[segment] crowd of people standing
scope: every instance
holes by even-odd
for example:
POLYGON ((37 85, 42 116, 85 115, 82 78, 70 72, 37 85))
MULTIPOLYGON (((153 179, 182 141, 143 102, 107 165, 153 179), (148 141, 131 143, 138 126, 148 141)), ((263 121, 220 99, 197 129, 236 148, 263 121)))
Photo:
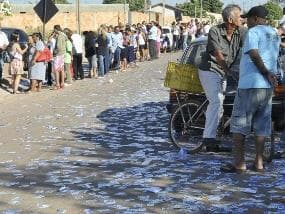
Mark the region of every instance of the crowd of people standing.
MULTIPOLYGON (((1 32, 0 39, 0 48, 8 51, 11 57, 9 72, 12 76, 12 93, 18 94, 23 92, 19 90, 19 84, 21 77, 24 73, 24 64, 28 65, 27 77, 30 81, 29 92, 41 91, 43 83, 53 87, 56 91, 72 84, 73 81, 85 78, 82 64, 85 56, 87 58, 89 66, 89 72, 88 77, 93 78, 102 78, 111 71, 120 72, 124 72, 130 67, 136 67, 138 62, 142 62, 146 60, 154 60, 158 58, 167 51, 175 51, 185 49, 193 39, 207 34, 207 29, 208 23, 199 24, 198 20, 192 20, 187 24, 182 24, 179 22, 173 22, 171 28, 172 39, 167 34, 163 34, 162 28, 157 22, 153 21, 149 23, 144 22, 136 24, 123 26, 101 25, 97 31, 84 31, 82 35, 78 34, 67 28, 62 29, 60 25, 55 25, 53 30, 46 42, 40 33, 34 33, 28 36, 27 45, 21 47, 19 43, 19 35, 16 31, 11 35, 10 44, 4 32, 1 32), (39 61, 40 56, 47 47, 53 56, 52 60, 44 61, 39 61)), ((3 71, 3 64, 1 68, 3 71)))

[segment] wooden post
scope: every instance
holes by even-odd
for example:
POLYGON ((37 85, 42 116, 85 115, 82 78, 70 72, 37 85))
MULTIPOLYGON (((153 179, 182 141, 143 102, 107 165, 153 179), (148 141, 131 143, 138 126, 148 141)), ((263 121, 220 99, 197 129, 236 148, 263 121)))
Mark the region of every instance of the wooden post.
POLYGON ((80 34, 81 33, 80 24, 80 0, 76 0, 76 17, 77 29, 77 33, 80 34))
POLYGON ((43 15, 44 18, 43 21, 44 19, 43 24, 43 39, 45 39, 45 32, 46 34, 45 30, 46 32, 45 26, 46 28, 46 0, 44 0, 44 4, 43 11, 44 9, 43 13, 44 17, 43 15))
POLYGON ((165 0, 163 0, 163 15, 162 13, 163 17, 163 23, 162 21, 164 27, 165 25, 165 0))

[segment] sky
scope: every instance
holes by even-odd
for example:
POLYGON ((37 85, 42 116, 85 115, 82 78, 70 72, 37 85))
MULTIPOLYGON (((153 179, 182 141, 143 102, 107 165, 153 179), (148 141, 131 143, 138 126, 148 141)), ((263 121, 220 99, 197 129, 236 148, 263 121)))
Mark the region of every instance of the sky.
MULTIPOLYGON (((242 9, 247 10, 252 7, 256 5, 263 4, 267 2, 267 0, 239 0, 238 3, 242 9)), ((182 3, 188 1, 186 0, 165 0, 166 4, 174 5, 177 3, 182 3)), ((39 0, 10 0, 11 3, 25 3, 32 2, 36 2, 39 0)), ((102 0, 80 0, 80 2, 85 3, 102 3, 102 0)), ((223 0, 224 4, 224 5, 232 3, 237 3, 237 1, 235 0, 223 0)), ((151 0, 152 4, 154 4, 162 2, 162 0, 151 0)), ((69 0, 71 2, 75 0, 69 0)))

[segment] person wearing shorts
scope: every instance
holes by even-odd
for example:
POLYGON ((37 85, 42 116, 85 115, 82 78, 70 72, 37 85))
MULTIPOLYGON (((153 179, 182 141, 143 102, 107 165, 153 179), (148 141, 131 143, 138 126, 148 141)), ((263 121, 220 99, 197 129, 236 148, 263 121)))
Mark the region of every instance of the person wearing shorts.
POLYGON ((56 84, 54 88, 55 89, 64 88, 64 81, 65 77, 64 68, 64 57, 66 50, 66 45, 67 37, 64 33, 59 25, 55 25, 54 28, 54 32, 56 40, 56 43, 54 51, 54 67, 53 72, 54 70, 56 84))
POLYGON ((241 17, 246 18, 249 29, 245 37, 240 66, 240 76, 237 93, 235 98, 230 127, 233 134, 234 148, 234 157, 232 163, 221 167, 221 171, 231 173, 238 172, 242 172, 246 170, 245 157, 244 159, 245 148, 244 150, 245 137, 253 131, 255 135, 256 154, 254 163, 251 165, 250 169, 259 172, 263 172, 263 154, 265 138, 271 135, 271 116, 273 87, 276 82, 275 73, 277 70, 277 60, 279 51, 280 41, 276 31, 270 26, 266 24, 266 19, 268 12, 266 8, 262 6, 257 6, 250 9, 248 13, 241 17))

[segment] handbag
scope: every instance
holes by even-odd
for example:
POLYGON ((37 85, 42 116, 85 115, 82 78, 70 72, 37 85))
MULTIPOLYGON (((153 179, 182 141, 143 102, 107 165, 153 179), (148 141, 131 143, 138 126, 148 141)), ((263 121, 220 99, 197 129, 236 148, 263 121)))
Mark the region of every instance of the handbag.
POLYGON ((41 51, 40 52, 40 53, 36 59, 36 62, 48 62, 52 60, 52 56, 53 57, 51 52, 48 47, 46 47, 41 51))

